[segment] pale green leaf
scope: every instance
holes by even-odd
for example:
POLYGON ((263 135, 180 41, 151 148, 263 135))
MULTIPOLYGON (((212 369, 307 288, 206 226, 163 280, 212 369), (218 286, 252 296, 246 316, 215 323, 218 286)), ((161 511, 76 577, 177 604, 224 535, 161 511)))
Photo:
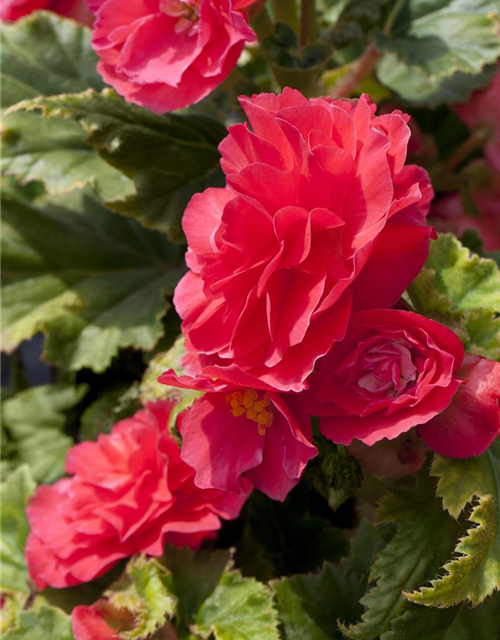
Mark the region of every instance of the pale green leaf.
POLYGON ((484 454, 470 459, 448 459, 437 456, 431 473, 439 477, 437 493, 443 500, 443 505, 455 518, 462 512, 468 503, 473 503, 473 510, 467 519, 473 524, 465 536, 461 538, 456 548, 456 557, 443 567, 447 574, 436 580, 431 580, 432 587, 424 587, 417 591, 406 594, 407 598, 415 603, 443 607, 469 600, 474 607, 500 588, 500 441, 498 438, 484 454))
POLYGON ((229 571, 223 575, 220 582, 214 591, 204 602, 197 613, 193 630, 203 638, 207 639, 213 634, 216 640, 279 640, 277 613, 273 605, 272 594, 269 587, 251 578, 245 578, 237 571, 229 571))
POLYGON ((500 442, 498 438, 486 452, 478 456, 462 459, 448 458, 435 454, 431 470, 431 476, 439 478, 436 493, 443 501, 443 506, 456 520, 469 502, 470 504, 475 495, 479 496, 484 495, 500 496, 500 442))
POLYGON ((485 357, 496 360, 500 358, 500 320, 497 316, 500 306, 500 270, 494 260, 482 258, 461 245, 458 239, 452 234, 444 234, 431 244, 429 258, 426 265, 408 289, 411 300, 416 310, 450 327, 461 339, 467 351, 485 357))
POLYGON ((2 25, 2 106, 7 107, 22 100, 39 96, 79 92, 91 87, 97 90, 103 88, 104 84, 96 69, 98 59, 91 46, 90 37, 90 29, 71 20, 63 18, 52 12, 37 12, 13 23, 2 25))
POLYGON ((174 369, 178 375, 184 375, 184 370, 180 362, 186 353, 184 346, 184 337, 181 335, 167 352, 160 353, 151 359, 140 384, 141 403, 145 404, 161 399, 167 399, 176 403, 170 415, 168 427, 175 438, 180 439, 176 427, 178 415, 189 407, 203 394, 199 391, 174 387, 158 383, 158 377, 169 369, 174 369))
POLYGON ((159 116, 137 106, 127 103, 108 88, 99 94, 91 90, 79 94, 38 98, 18 104, 15 109, 41 109, 46 117, 63 117, 80 123, 88 135, 88 141, 105 161, 134 180, 136 193, 106 202, 111 208, 140 220, 144 225, 164 231, 174 240, 182 240, 183 236, 180 224, 185 207, 193 194, 211 185, 215 174, 219 172, 219 154, 217 146, 227 132, 224 126, 213 120, 200 116, 170 114, 159 116))
POLYGON ((441 234, 437 240, 431 243, 429 258, 423 271, 409 288, 411 296, 424 311, 434 309, 438 310, 488 308, 500 312, 500 271, 494 260, 482 258, 461 245, 458 239, 452 234, 441 234), (444 303, 439 297, 444 298, 448 306, 443 309, 444 303), (437 294, 433 295, 434 290, 437 294))
POLYGON ((2 563, 1 580, 1 591, 8 593, 20 592, 29 594, 30 590, 28 583, 26 564, 24 557, 24 549, 29 530, 25 509, 29 498, 34 491, 36 486, 31 476, 28 466, 23 465, 10 474, 0 486, 2 507, 0 516, 1 532, 1 539, 0 558, 2 563))
POLYGON ((119 636, 121 640, 142 640, 148 638, 164 626, 166 622, 174 616, 176 609, 177 599, 172 592, 172 577, 169 571, 156 560, 141 555, 132 559, 127 565, 124 575, 105 592, 109 604, 116 612, 119 617, 123 616, 123 612, 127 612, 133 617, 133 625, 125 630, 121 630, 119 636))
POLYGON ((496 6, 496 14, 492 11, 493 5, 489 0, 442 0, 438 3, 425 0, 404 0, 389 34, 376 30, 373 34, 378 49, 385 54, 377 66, 377 73, 380 81, 408 101, 420 104, 435 105, 445 101, 464 101, 471 90, 486 84, 491 71, 484 68, 493 64, 500 55, 500 41, 498 35, 500 7, 496 6))
POLYGON ((457 333, 462 340, 467 351, 480 356, 494 360, 500 360, 500 318, 492 309, 471 309, 452 313, 446 323, 457 333))
POLYGON ((151 359, 140 383, 139 389, 141 398, 143 404, 163 398, 168 398, 174 401, 179 401, 183 396, 184 390, 161 384, 158 381, 158 377, 163 373, 169 369, 174 369, 178 375, 183 375, 185 372, 181 364, 182 359, 186 353, 184 345, 184 336, 179 336, 169 350, 158 354, 151 359))
POLYGON ((102 199, 109 200, 126 196, 134 192, 133 184, 129 178, 100 158, 94 149, 85 142, 85 135, 79 124, 59 119, 46 119, 35 113, 18 113, 5 115, 2 125, 2 157, 0 164, 2 171, 25 183, 32 181, 42 181, 48 193, 55 194, 67 192, 89 184, 102 199))
POLYGON ((74 640, 71 621, 71 617, 58 608, 47 606, 41 603, 32 608, 18 612, 14 625, 8 628, 6 632, 2 634, 2 640, 45 640, 74 640))
POLYGON ((33 478, 39 482, 50 483, 63 475, 67 451, 73 445, 73 440, 63 432, 67 421, 65 413, 80 403, 89 388, 85 385, 75 386, 62 383, 58 384, 34 387, 15 395, 2 403, 2 421, 14 444, 18 460, 28 464, 33 478))
POLYGON ((131 347, 152 350, 163 333, 161 319, 166 311, 165 293, 171 292, 183 271, 181 251, 160 234, 143 228, 137 222, 114 214, 103 208, 88 191, 75 191, 60 201, 55 197, 35 206, 29 206, 5 194, 2 215, 3 312, 4 316, 3 341, 5 350, 12 351, 22 341, 41 331, 47 332, 46 355, 50 361, 72 370, 88 367, 98 372, 105 370, 120 348, 131 347))

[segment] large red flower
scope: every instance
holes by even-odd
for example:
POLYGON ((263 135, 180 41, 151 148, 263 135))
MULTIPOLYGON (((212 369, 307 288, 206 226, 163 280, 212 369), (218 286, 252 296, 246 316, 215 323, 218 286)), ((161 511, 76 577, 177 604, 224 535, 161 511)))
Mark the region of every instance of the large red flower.
POLYGON ((186 414, 181 414, 180 431, 183 439, 181 458, 196 470, 195 483, 202 488, 215 488, 235 492, 243 496, 248 490, 249 483, 275 500, 284 500, 289 491, 297 484, 308 462, 317 452, 312 442, 312 434, 309 416, 303 411, 293 396, 275 393, 272 389, 262 390, 232 386, 222 382, 217 383, 203 378, 178 377, 172 369, 160 376, 159 381, 168 385, 189 388, 207 392, 197 400, 186 414))
POLYGON ((15 21, 22 17, 27 15, 36 10, 42 9, 46 9, 88 25, 92 25, 93 17, 87 6, 86 0, 2 0, 0 11, 0 16, 2 21, 15 21))
POLYGON ((324 435, 337 443, 348 445, 356 438, 369 446, 385 438, 392 440, 412 428, 427 422, 447 408, 462 382, 457 376, 464 356, 463 346, 456 334, 443 325, 414 313, 395 310, 368 310, 353 314, 347 335, 321 362, 317 372, 312 377, 307 399, 313 414, 320 416, 320 429, 324 435))
POLYGON ((142 105, 157 113, 162 113, 189 106, 205 97, 223 81, 236 64, 246 42, 255 41, 255 35, 248 25, 247 19, 241 9, 255 0, 137 0, 126 2, 122 0, 91 0, 90 6, 96 13, 93 38, 93 46, 100 59, 98 70, 104 80, 128 101, 142 105))
POLYGON ((101 435, 98 441, 78 444, 67 454, 66 471, 73 476, 60 480, 53 485, 40 487, 30 501, 27 511, 31 529, 26 548, 26 554, 30 575, 40 589, 46 586, 65 587, 92 580, 105 572, 121 559, 140 551, 156 557, 162 554, 165 541, 178 545, 198 547, 205 538, 212 537, 220 527, 220 518, 233 518, 237 516, 246 497, 215 490, 201 490, 194 483, 194 471, 181 460, 179 448, 166 427, 172 406, 171 402, 159 401, 138 412, 132 417, 116 424, 110 435, 101 435))
POLYGON ((308 100, 297 91, 287 89, 280 95, 263 94, 240 100, 254 131, 245 124, 233 125, 220 147, 228 187, 208 190, 193 197, 182 220, 189 245, 186 259, 190 270, 175 290, 175 305, 183 321, 187 350, 203 354, 204 374, 242 386, 261 387, 267 385, 283 391, 301 391, 318 358, 329 352, 334 342, 343 338, 352 308, 392 307, 426 261, 431 228, 424 221, 433 192, 426 172, 417 166, 404 166, 409 135, 406 116, 397 111, 377 118, 367 95, 356 101, 320 99, 308 100))

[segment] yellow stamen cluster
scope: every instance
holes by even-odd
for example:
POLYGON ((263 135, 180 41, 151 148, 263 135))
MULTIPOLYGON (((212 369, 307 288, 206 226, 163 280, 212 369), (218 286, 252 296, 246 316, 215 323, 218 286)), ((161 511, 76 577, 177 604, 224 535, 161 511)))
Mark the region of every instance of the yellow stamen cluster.
POLYGON ((226 401, 233 416, 238 417, 245 415, 248 419, 257 423, 259 435, 265 435, 265 430, 272 425, 274 417, 272 410, 270 406, 271 402, 268 396, 264 393, 259 400, 259 393, 253 389, 247 389, 244 393, 237 391, 226 396, 226 401), (266 410, 269 406, 271 410, 266 410))

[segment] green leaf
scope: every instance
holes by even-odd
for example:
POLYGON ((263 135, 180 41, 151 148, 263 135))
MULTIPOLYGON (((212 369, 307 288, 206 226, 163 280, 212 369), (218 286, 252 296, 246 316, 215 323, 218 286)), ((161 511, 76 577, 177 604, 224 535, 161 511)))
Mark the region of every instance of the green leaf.
POLYGON ((162 561, 172 573, 172 580, 173 590, 178 599, 177 611, 179 619, 178 627, 189 627, 194 621, 197 612, 204 601, 211 596, 219 583, 226 569, 230 568, 230 559, 229 552, 224 550, 210 551, 203 550, 195 552, 186 547, 181 549, 167 544, 162 561))
POLYGON ((434 3, 423 0, 406 0, 398 13, 390 35, 377 30, 372 33, 378 49, 385 54, 379 63, 377 69, 378 79, 385 85, 409 102, 434 106, 446 100, 464 101, 472 89, 487 83, 490 71, 484 68, 495 62, 500 55, 500 41, 498 37, 498 22, 499 8, 487 0, 444 0, 434 3))
POLYGON ((0 558, 2 562, 1 583, 1 591, 8 593, 30 593, 27 576, 26 563, 24 557, 24 549, 29 530, 25 509, 29 499, 36 487, 27 465, 23 465, 10 474, 0 486, 2 507, 0 516, 1 534, 0 558))
POLYGON ((90 440, 96 440, 100 433, 109 434, 113 425, 117 422, 130 416, 141 408, 138 395, 138 390, 135 385, 117 384, 109 388, 96 400, 86 408, 81 417, 79 435, 81 439, 90 440))
POLYGON ((383 499, 377 513, 377 523, 382 524, 396 524, 396 533, 387 545, 380 553, 371 570, 369 580, 375 583, 360 602, 368 608, 362 616, 362 622, 348 628, 341 626, 342 631, 348 638, 368 640, 376 638, 389 629, 392 621, 401 614, 408 604, 403 593, 420 585, 431 576, 435 575, 442 564, 450 555, 457 537, 458 525, 441 508, 434 495, 432 484, 427 478, 420 476, 415 479, 416 486, 404 485, 395 490, 383 499))
POLYGON ((285 640, 301 640, 305 637, 309 640, 340 640, 342 636, 337 628, 337 618, 353 622, 361 614, 362 608, 357 604, 364 592, 364 585, 354 576, 345 576, 333 565, 326 563, 319 574, 297 575, 290 578, 286 577, 271 583, 276 599, 280 620, 283 627, 285 640))
POLYGON ((138 219, 145 225, 166 232, 174 240, 182 240, 183 236, 180 224, 183 212, 191 196, 210 185, 219 169, 220 154, 216 148, 227 132, 224 126, 213 120, 200 116, 170 114, 159 117, 147 110, 125 102, 112 91, 107 89, 99 94, 91 90, 79 94, 36 98, 17 105, 16 109, 41 109, 46 117, 63 117, 80 123, 88 135, 88 143, 94 146, 104 160, 134 181, 136 194, 106 202, 113 209, 138 219))
POLYGON ((85 135, 79 124, 59 119, 46 119, 35 113, 18 113, 9 113, 4 117, 2 125, 2 157, 0 164, 2 171, 25 183, 32 181, 42 181, 48 193, 55 194, 64 193, 89 184, 102 199, 110 200, 128 195, 134 192, 133 184, 130 179, 104 161, 85 141, 85 135))
POLYGON ((491 597, 476 609, 466 605, 460 605, 444 609, 428 608, 413 606, 394 621, 390 630, 382 635, 380 640, 497 640, 500 627, 500 596, 491 597))
POLYGON ((74 386, 62 383, 58 384, 34 387, 18 394, 2 403, 2 420, 15 444, 18 459, 28 464, 34 479, 39 482, 50 483, 63 475, 67 451, 73 445, 73 440, 63 432, 67 422, 66 412, 79 404, 88 391, 87 385, 74 386))
POLYGON ((72 370, 88 367, 97 372, 105 371, 120 348, 133 347, 151 351, 163 333, 161 319, 166 311, 165 294, 172 291, 182 272, 180 248, 174 247, 161 234, 144 229, 137 222, 114 214, 103 208, 91 194, 84 190, 74 192, 60 201, 54 197, 36 206, 24 204, 5 193, 2 220, 3 309, 4 313, 4 350, 11 351, 22 341, 41 331, 47 332, 46 356, 50 361, 72 370))
POLYGON ((456 332, 462 340, 467 351, 480 356, 494 360, 500 360, 500 319, 493 310, 485 309, 473 309, 471 310, 453 312, 446 319, 446 324, 456 332))
POLYGON ((176 427, 178 415, 189 407, 203 394, 198 391, 173 387, 158 382, 158 377, 169 369, 174 369, 179 376, 185 373, 180 361, 186 353, 184 345, 184 338, 181 334, 168 351, 160 353, 151 359, 142 379, 139 390, 143 406, 148 402, 153 402, 160 399, 167 399, 176 403, 171 412, 168 426, 173 436, 180 442, 180 437, 176 427))
POLYGON ((148 638, 166 624, 175 614, 177 600, 172 591, 172 577, 169 571, 156 560, 140 555, 132 559, 127 565, 125 574, 104 593, 108 600, 109 613, 113 611, 118 621, 123 619, 126 623, 119 631, 120 640, 142 640, 148 638))
POLYGON ((456 548, 457 557, 446 564, 443 569, 447 572, 443 577, 431 581, 432 587, 424 587, 418 591, 406 595, 408 599, 418 604, 446 607, 464 601, 469 601, 475 606, 500 587, 500 439, 497 439, 485 453, 474 458, 461 460, 436 457, 432 470, 432 474, 439 477, 437 495, 443 498, 443 506, 456 518, 470 502, 474 505, 468 520, 474 525, 460 541, 456 548))
POLYGON ((7 107, 25 99, 34 98, 41 95, 52 95, 64 93, 75 93, 90 88, 101 90, 105 85, 96 70, 98 59, 91 46, 90 37, 90 29, 71 20, 63 18, 51 12, 37 12, 10 24, 6 23, 2 24, 2 107, 7 107))
POLYGON ((183 336, 180 335, 169 350, 158 354, 151 359, 141 381, 139 389, 142 403, 153 402, 159 399, 168 398, 174 401, 180 401, 184 395, 184 390, 171 387, 158 382, 158 377, 163 373, 169 369, 174 369, 178 375, 183 375, 185 372, 181 364, 182 359, 186 353, 183 336))
POLYGON ((410 288, 411 297, 417 301, 421 309, 432 310, 487 308, 500 312, 500 270, 493 260, 482 258, 463 247, 456 237, 452 234, 441 234, 437 240, 431 243, 429 258, 423 271, 417 278, 410 288), (433 288, 429 299, 429 280, 433 288), (438 297, 443 296, 444 301, 438 297))
POLYGON ((28 610, 23 610, 18 612, 14 626, 9 627, 2 635, 2 640, 32 640, 35 638, 38 640, 74 640, 72 629, 71 617, 58 608, 50 607, 41 603, 28 610))
POLYGON ((436 493, 443 501, 443 508, 449 511, 452 516, 457 519, 468 503, 472 502, 474 496, 494 495, 500 492, 500 480, 498 476, 500 469, 499 463, 500 459, 500 439, 497 439, 486 452, 478 456, 462 459, 448 458, 435 454, 431 470, 431 476, 439 478, 436 493))
POLYGON ((469 352, 496 360, 500 358, 500 321, 497 317, 500 307, 500 271, 498 266, 493 260, 482 258, 463 247, 453 234, 444 234, 431 244, 429 257, 426 265, 408 289, 413 304, 418 311, 448 326, 457 333, 469 352))
POLYGON ((18 593, 14 594, 2 594, 3 603, 2 604, 0 620, 0 633, 2 638, 5 632, 16 624, 16 619, 18 614, 23 608, 27 599, 27 594, 18 593))
POLYGON ((341 562, 340 568, 326 562, 321 571, 317 573, 282 578, 271 583, 274 591, 280 620, 284 631, 284 640, 334 640, 342 638, 337 628, 337 620, 341 619, 346 623, 354 622, 361 614, 363 609, 358 603, 365 590, 369 569, 375 555, 381 544, 380 538, 374 527, 367 520, 363 520, 356 536, 351 543, 351 554, 341 562))
POLYGON ((273 605, 273 598, 269 587, 251 578, 245 578, 237 571, 229 571, 224 574, 215 590, 204 602, 197 613, 193 630, 204 639, 208 639, 213 633, 216 640, 279 640, 277 613, 273 605))

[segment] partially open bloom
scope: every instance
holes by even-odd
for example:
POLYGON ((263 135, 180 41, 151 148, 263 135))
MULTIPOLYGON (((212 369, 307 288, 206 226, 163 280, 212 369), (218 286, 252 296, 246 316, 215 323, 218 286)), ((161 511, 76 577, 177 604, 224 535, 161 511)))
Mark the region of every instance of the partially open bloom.
POLYGON ((245 124, 233 125, 220 147, 228 187, 208 190, 193 197, 182 220, 189 246, 186 258, 190 270, 176 288, 174 302, 182 319, 187 351, 203 353, 203 370, 209 376, 241 386, 270 387, 283 391, 301 391, 318 358, 326 354, 335 342, 343 338, 352 309, 392 306, 425 263, 431 231, 425 218, 433 192, 426 172, 417 166, 404 166, 409 135, 406 117, 400 111, 377 117, 367 95, 356 101, 320 99, 308 100, 297 91, 286 89, 281 95, 265 94, 240 99, 254 131, 245 124))
POLYGON ((379 477, 402 477, 416 473, 424 466, 427 451, 424 443, 420 437, 416 434, 416 430, 409 430, 391 441, 385 438, 370 446, 356 439, 348 447, 348 453, 359 462, 365 471, 379 477))
POLYGON ((72 620, 73 634, 76 640, 120 640, 119 632, 130 631, 133 627, 134 620, 128 610, 122 610, 122 616, 125 620, 116 620, 115 611, 108 604, 106 600, 99 600, 91 606, 78 606, 73 609, 72 614, 72 620), (124 623, 122 626, 120 622, 124 623))
POLYGON ((88 25, 92 24, 93 17, 87 6, 86 0, 2 0, 0 11, 0 16, 2 21, 15 21, 22 17, 27 15, 36 10, 45 9, 88 25))
POLYGON ((223 383, 216 383, 204 378, 177 377, 171 369, 160 376, 159 381, 164 384, 200 390, 207 392, 195 402, 186 414, 181 414, 180 429, 183 442, 181 458, 196 471, 195 482, 200 488, 215 488, 245 494, 250 484, 277 500, 284 500, 289 491, 297 484, 309 459, 316 455, 316 449, 312 443, 312 435, 309 417, 294 403, 295 399, 289 395, 279 395, 271 389, 240 388, 223 383))
POLYGON ((178 545, 199 546, 204 539, 212 537, 220 527, 220 518, 233 518, 237 516, 246 497, 215 490, 201 490, 194 483, 194 472, 181 460, 179 448, 166 427, 172 406, 168 401, 159 401, 116 424, 110 435, 101 435, 97 442, 84 442, 73 447, 67 455, 66 470, 72 477, 61 479, 53 485, 40 487, 30 501, 27 512, 31 530, 26 549, 26 554, 30 575, 38 587, 65 587, 92 580, 108 570, 121 559, 140 551, 153 556, 161 556, 165 541, 178 545))
POLYGON ((479 455, 487 450, 500 433, 500 362, 473 355, 467 354, 458 375, 463 382, 446 410, 419 428, 420 436, 429 447, 441 455, 459 458, 466 458, 479 455))
POLYGON ((320 417, 320 429, 324 435, 337 443, 348 445, 356 438, 369 446, 385 438, 391 440, 412 428, 426 423, 447 408, 461 383, 458 374, 464 355, 463 346, 456 334, 443 325, 414 313, 396 310, 369 310, 353 314, 347 335, 320 363, 317 373, 312 376, 308 399, 312 412, 320 417))
POLYGON ((482 126, 490 134, 489 139, 484 146, 484 151, 485 155, 497 172, 500 172, 500 120, 499 116, 500 110, 500 62, 497 71, 489 85, 484 89, 473 93, 472 97, 465 103, 456 106, 456 110, 460 117, 470 128, 474 128, 482 126))
POLYGON ((104 80, 128 101, 144 106, 159 114, 188 106, 202 100, 223 81, 236 64, 246 42, 256 40, 241 9, 255 0, 135 0, 129 3, 118 0, 91 0, 90 5, 96 14, 93 37, 93 46, 100 59, 98 70, 104 80))

